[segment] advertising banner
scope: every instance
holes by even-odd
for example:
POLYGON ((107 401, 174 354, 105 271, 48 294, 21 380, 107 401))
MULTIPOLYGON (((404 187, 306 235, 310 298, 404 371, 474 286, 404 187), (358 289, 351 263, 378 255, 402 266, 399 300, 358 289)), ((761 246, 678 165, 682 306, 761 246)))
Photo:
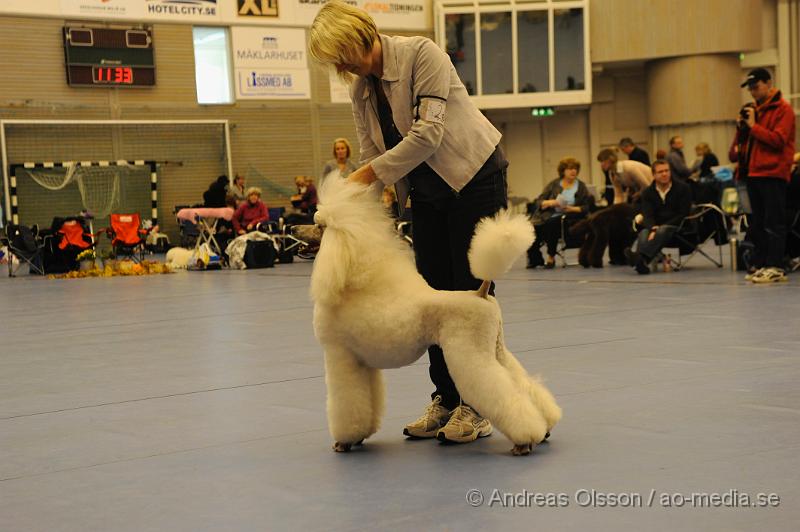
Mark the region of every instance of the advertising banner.
POLYGON ((217 21, 221 20, 219 6, 220 0, 61 0, 61 12, 64 17, 85 17, 109 19, 135 19, 153 21, 188 22, 217 21))
POLYGON ((218 4, 218 0, 144 0, 144 17, 150 20, 191 21, 213 21, 221 19, 220 12, 218 4))
POLYGON ((123 18, 130 18, 141 17, 144 12, 143 0, 61 0, 61 12, 64 17, 82 17, 123 18))
POLYGON ((287 69, 283 70, 276 68, 254 69, 235 69, 236 85, 236 99, 310 99, 310 78, 308 69, 287 69))
POLYGON ((349 95, 349 86, 339 78, 333 69, 329 70, 330 99, 331 103, 351 103, 349 95))
MULTIPOLYGON (((380 29, 426 30, 431 28, 431 0, 392 0, 388 1, 358 0, 346 0, 350 4, 365 10, 373 18, 380 29)), ((306 26, 310 26, 319 10, 328 0, 295 0, 297 4, 296 23, 306 26)))
POLYGON ((237 98, 310 98, 310 79, 306 54, 305 29, 247 27, 231 27, 233 62, 236 78, 237 98))

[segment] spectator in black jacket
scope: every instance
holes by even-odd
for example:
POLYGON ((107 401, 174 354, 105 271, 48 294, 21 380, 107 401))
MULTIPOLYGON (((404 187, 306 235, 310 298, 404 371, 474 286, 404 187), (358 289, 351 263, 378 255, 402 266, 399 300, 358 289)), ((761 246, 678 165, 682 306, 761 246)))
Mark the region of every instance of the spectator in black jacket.
POLYGON ((684 218, 689 214, 691 206, 691 192, 688 185, 678 180, 672 180, 669 163, 664 160, 656 160, 652 165, 654 179, 653 183, 642 193, 641 198, 642 213, 637 216, 637 220, 643 227, 637 238, 637 249, 634 253, 630 248, 626 250, 626 256, 639 274, 650 274, 650 263, 659 255, 660 251, 669 241, 684 218))
POLYGON ((203 193, 204 207, 211 208, 215 208, 226 207, 226 201, 227 189, 229 182, 227 175, 220 175, 215 181, 211 183, 208 189, 203 193))
POLYGON ((628 137, 620 139, 619 145, 620 149, 628 156, 629 160, 633 160, 649 166, 651 165, 650 158, 647 152, 635 145, 634 141, 628 137))
POLYGON ((697 160, 693 167, 693 172, 699 172, 699 177, 704 178, 713 177, 712 167, 719 166, 719 161, 716 155, 711 150, 709 144, 702 142, 696 146, 695 151, 697 156, 697 160))

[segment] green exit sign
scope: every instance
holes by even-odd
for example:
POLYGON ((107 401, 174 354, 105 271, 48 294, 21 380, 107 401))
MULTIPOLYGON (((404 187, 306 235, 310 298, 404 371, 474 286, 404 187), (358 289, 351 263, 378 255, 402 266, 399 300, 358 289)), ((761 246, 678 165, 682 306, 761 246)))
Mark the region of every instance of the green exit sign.
POLYGON ((555 115, 555 109, 552 107, 538 107, 536 108, 532 108, 531 113, 532 117, 547 117, 555 115))

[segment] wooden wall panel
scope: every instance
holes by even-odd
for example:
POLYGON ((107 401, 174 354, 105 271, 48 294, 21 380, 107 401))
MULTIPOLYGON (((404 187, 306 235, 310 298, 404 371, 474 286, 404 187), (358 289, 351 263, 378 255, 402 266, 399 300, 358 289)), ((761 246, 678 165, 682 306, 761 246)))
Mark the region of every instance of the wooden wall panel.
POLYGON ((744 76, 737 55, 701 55, 667 59, 649 62, 646 69, 646 76, 648 111, 649 122, 651 126, 734 120, 741 103, 742 91, 739 86, 744 76))
POLYGON ((683 0, 602 0, 590 2, 591 26, 591 59, 593 63, 617 62, 697 54, 759 50, 762 46, 762 0, 683 0))

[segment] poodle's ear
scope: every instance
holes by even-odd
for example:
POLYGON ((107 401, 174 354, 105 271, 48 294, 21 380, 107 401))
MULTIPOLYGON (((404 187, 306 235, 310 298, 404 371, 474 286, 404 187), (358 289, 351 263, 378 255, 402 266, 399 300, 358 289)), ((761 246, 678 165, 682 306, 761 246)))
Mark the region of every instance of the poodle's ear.
POLYGON ((311 281, 311 296, 313 300, 327 304, 336 304, 344 294, 353 262, 352 249, 346 235, 341 231, 335 229, 327 228, 323 234, 320 248, 315 259, 311 281))

